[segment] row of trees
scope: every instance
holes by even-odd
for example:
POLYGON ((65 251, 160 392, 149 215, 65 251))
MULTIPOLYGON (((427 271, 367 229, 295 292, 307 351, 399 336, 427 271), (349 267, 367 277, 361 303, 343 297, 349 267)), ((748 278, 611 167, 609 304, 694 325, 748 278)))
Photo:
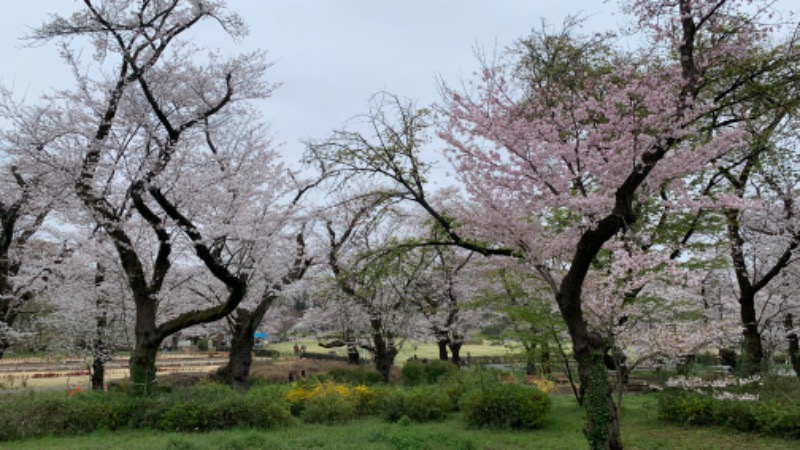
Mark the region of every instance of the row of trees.
POLYGON ((418 156, 429 112, 396 104, 395 122, 387 124, 385 108, 380 104, 368 117, 374 133, 340 133, 312 150, 312 158, 347 181, 359 176, 382 180, 388 193, 394 191, 426 212, 445 234, 413 245, 454 245, 484 255, 514 257, 553 299, 567 328, 578 365, 583 402, 588 412, 585 433, 594 448, 621 448, 617 413, 604 366, 610 349, 616 354, 657 341, 675 348, 696 347, 724 335, 726 322, 743 328, 746 371, 757 373, 764 367, 763 334, 778 321, 789 325, 796 285, 788 271, 796 269, 798 238, 794 208, 798 190, 797 115, 797 24, 782 29, 769 5, 727 1, 682 1, 629 2, 625 8, 634 16, 643 44, 633 51, 615 47, 612 35, 580 37, 568 26, 563 33, 542 32, 522 41, 505 57, 490 65, 464 90, 442 85, 444 103, 438 106, 438 136, 446 142, 448 157, 464 187, 464 200, 445 208, 426 193, 425 167, 418 156), (684 290, 676 291, 681 282, 699 287, 699 299, 694 303, 684 290), (712 324, 692 306, 702 302, 707 315, 714 310, 722 320, 712 324))
POLYGON ((573 21, 555 33, 546 28, 521 40, 462 88, 442 85, 443 101, 431 111, 387 94, 377 95, 362 122, 309 145, 303 174, 285 168, 255 107, 275 88, 264 80, 269 65, 261 52, 229 57, 195 47, 187 36, 194 28, 216 24, 236 39, 247 31, 239 17, 227 11, 223 1, 135 0, 108 2, 84 0, 83 9, 69 17, 53 17, 29 36, 35 41, 56 41, 75 76, 74 88, 52 92, 35 105, 17 103, 12 92, 2 91, 2 198, 0 202, 0 357, 12 341, 20 313, 38 310, 64 330, 77 327, 94 358, 97 383, 114 345, 127 340, 131 348, 131 382, 143 392, 155 382, 155 356, 165 340, 189 328, 226 320, 233 336, 230 363, 220 374, 235 386, 246 387, 254 332, 284 291, 306 277, 313 302, 300 324, 332 345, 346 345, 352 362, 359 360, 359 346, 369 349, 385 378, 404 339, 426 335, 437 340, 442 358, 460 359, 460 347, 470 329, 503 317, 529 353, 547 365, 553 348, 577 361, 580 400, 588 412, 585 434, 593 448, 621 448, 618 411, 605 368, 627 370, 639 362, 667 354, 686 354, 708 345, 732 349, 742 335, 745 371, 761 372, 770 338, 787 335, 792 361, 800 365, 795 328, 799 233, 795 211, 798 189, 797 115, 799 102, 797 24, 782 26, 766 2, 674 0, 625 2, 639 40, 637 48, 618 46, 614 34, 580 36, 573 21), (432 192, 428 182, 430 166, 419 157, 435 131, 461 186, 432 192), (308 196, 309 191, 328 193, 327 203, 308 196), (75 38, 92 47, 87 60, 75 38))

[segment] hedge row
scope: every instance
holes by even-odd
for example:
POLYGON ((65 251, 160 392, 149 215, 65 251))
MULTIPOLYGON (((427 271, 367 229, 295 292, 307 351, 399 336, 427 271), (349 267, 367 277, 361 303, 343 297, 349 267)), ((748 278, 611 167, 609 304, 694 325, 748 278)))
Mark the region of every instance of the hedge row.
POLYGON ((793 438, 800 438, 800 403, 782 401, 772 398, 759 399, 758 401, 729 399, 717 399, 710 395, 681 391, 664 391, 659 396, 659 417, 665 421, 687 425, 706 425, 723 426, 745 432, 755 432, 771 436, 793 438))

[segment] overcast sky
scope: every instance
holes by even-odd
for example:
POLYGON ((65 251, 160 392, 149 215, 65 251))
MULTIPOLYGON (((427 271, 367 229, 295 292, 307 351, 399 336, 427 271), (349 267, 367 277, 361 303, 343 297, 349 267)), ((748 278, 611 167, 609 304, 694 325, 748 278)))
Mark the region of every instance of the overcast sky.
MULTIPOLYGON (((263 103, 264 114, 271 123, 277 141, 284 143, 283 150, 289 160, 296 160, 303 150, 301 140, 326 137, 335 128, 341 127, 348 118, 363 112, 371 94, 383 90, 414 99, 422 106, 438 101, 437 78, 452 83, 468 77, 479 67, 475 57, 475 48, 483 48, 490 53, 494 48, 503 49, 539 26, 542 17, 557 27, 569 13, 587 16, 585 31, 615 29, 627 19, 617 12, 617 1, 585 0, 539 1, 531 0, 384 0, 229 0, 229 7, 243 16, 252 33, 238 44, 209 27, 203 36, 212 45, 233 53, 263 47, 276 64, 269 71, 270 80, 283 84, 274 96, 263 103)), ((44 20, 49 12, 65 14, 77 8, 83 2, 66 0, 4 1, 0 25, 0 83, 33 102, 47 88, 71 86, 71 75, 59 59, 55 46, 51 44, 36 48, 27 47, 18 39, 44 20)))
MULTIPOLYGON (((300 140, 326 137, 335 128, 341 127, 347 119, 365 111, 370 94, 383 90, 416 100, 420 106, 438 101, 437 79, 454 82, 467 77, 479 67, 474 52, 477 47, 502 49, 527 34, 544 19, 559 25, 566 15, 580 12, 589 17, 589 27, 612 27, 622 18, 612 14, 617 5, 596 0, 542 1, 522 0, 413 0, 395 1, 347 0, 229 0, 229 7, 244 17, 252 33, 238 44, 209 27, 204 36, 212 45, 233 52, 263 47, 275 64, 268 72, 269 80, 282 83, 272 98, 263 102, 263 110, 288 159, 293 160, 304 150, 300 140)), ((55 44, 32 48, 20 39, 52 13, 67 14, 80 6, 81 2, 65 0, 31 0, 27 2, 4 2, 0 26, 0 84, 33 101, 48 88, 71 86, 72 76, 59 58, 55 44)))

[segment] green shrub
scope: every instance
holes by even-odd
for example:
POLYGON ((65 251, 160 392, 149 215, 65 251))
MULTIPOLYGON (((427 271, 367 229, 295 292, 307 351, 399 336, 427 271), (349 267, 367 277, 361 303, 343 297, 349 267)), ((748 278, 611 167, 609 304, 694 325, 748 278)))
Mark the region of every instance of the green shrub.
POLYGON ((380 373, 373 369, 362 367, 346 367, 344 368, 332 368, 328 373, 329 377, 338 383, 342 383, 356 385, 373 385, 383 383, 383 378, 380 373))
POLYGON ((659 418, 670 422, 691 425, 705 425, 714 423, 714 400, 712 397, 683 391, 663 391, 659 397, 659 418))
POLYGON ((270 349, 256 349, 254 352, 256 357, 263 357, 276 358, 280 357, 280 353, 278 350, 270 349))
POLYGON ((286 424, 291 420, 291 415, 288 404, 285 399, 286 388, 283 386, 265 385, 253 386, 244 396, 244 399, 247 411, 247 417, 242 420, 239 425, 253 428, 266 429, 286 424))
POLYGON ((443 420, 451 409, 450 398, 444 389, 438 386, 421 386, 412 388, 396 388, 388 391, 382 399, 380 408, 386 420, 394 422, 405 416, 414 421, 421 422, 439 420, 443 420))
POLYGON ((516 429, 531 429, 543 427, 550 409, 550 401, 547 395, 535 388, 530 386, 514 384, 501 384, 484 390, 474 390, 466 392, 462 397, 460 406, 468 426, 475 427, 489 426, 498 427, 508 427, 516 429))
POLYGON ((756 431, 759 427, 756 409, 753 407, 755 402, 730 400, 725 400, 721 401, 713 401, 711 407, 713 418, 713 423, 727 426, 734 429, 747 432, 756 431))
POLYGON ((426 382, 432 384, 441 382, 447 377, 459 372, 459 367, 449 361, 433 360, 425 364, 425 374, 426 382))
POLYGON ((114 430, 129 426, 129 418, 136 408, 135 400, 124 394, 118 393, 100 393, 89 391, 81 392, 70 398, 64 390, 58 392, 32 393, 4 396, 0 402, 0 410, 5 412, 0 415, 0 441, 51 434, 57 436, 80 433, 85 433, 100 429, 114 430), (15 413, 4 413, 12 410, 15 413))
POLYGON ((424 364, 419 361, 408 361, 403 367, 401 371, 402 381, 405 386, 417 386, 423 384, 425 381, 424 364))
POLYGON ((451 399, 453 410, 460 410, 460 398, 467 392, 474 390, 483 390, 500 385, 499 376, 503 374, 495 369, 486 369, 479 366, 468 370, 462 370, 447 377, 444 384, 444 389, 451 399))
POLYGON ((417 386, 423 384, 435 384, 459 372, 459 368, 449 361, 435 360, 427 362, 414 360, 406 362, 401 372, 404 386, 417 386))
POLYGON ((14 411, 14 414, 0 414, 0 441, 47 435, 57 436, 90 432, 101 429, 111 430, 124 429, 160 429, 172 431, 196 431, 237 427, 268 428, 288 423, 291 416, 282 390, 271 387, 258 387, 245 394, 241 394, 226 386, 208 384, 190 388, 177 389, 173 392, 163 392, 144 397, 134 397, 121 392, 100 392, 86 391, 78 393, 71 397, 65 391, 0 396, 0 411, 14 411))
POLYGON ((357 407, 354 398, 333 392, 329 392, 321 395, 315 395, 310 397, 305 401, 303 410, 300 414, 304 421, 311 423, 338 424, 345 423, 357 417, 357 407))

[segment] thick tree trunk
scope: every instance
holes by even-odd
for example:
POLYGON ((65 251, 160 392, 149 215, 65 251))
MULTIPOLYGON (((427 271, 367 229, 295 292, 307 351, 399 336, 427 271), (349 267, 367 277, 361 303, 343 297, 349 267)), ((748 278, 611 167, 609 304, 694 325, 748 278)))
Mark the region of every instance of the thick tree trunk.
POLYGON ((621 439, 619 418, 617 406, 614 401, 614 393, 608 375, 604 360, 606 346, 602 337, 598 333, 590 331, 583 315, 580 299, 581 286, 570 283, 569 275, 563 281, 557 298, 560 310, 567 326, 572 340, 574 356, 577 363, 580 382, 579 397, 583 399, 583 406, 587 412, 584 433, 592 449, 619 450, 623 448, 621 439))
MULTIPOLYGON (((632 193, 621 187, 617 194, 615 213, 602 219, 594 229, 585 231, 579 241, 569 270, 558 287, 556 298, 560 311, 570 335, 581 384, 579 397, 583 399, 583 405, 587 412, 584 433, 592 449, 618 450, 623 448, 621 439, 619 417, 603 359, 606 347, 603 337, 589 329, 582 310, 582 292, 583 282, 595 257, 606 241, 619 231, 623 223, 635 223, 635 216, 626 212, 631 211, 632 193)), ((646 171, 633 174, 626 182, 636 183, 639 176, 646 175, 646 171)))
POLYGON ((448 345, 450 342, 449 331, 440 329, 438 327, 434 329, 434 335, 437 341, 437 344, 439 356, 439 360, 445 361, 449 360, 448 345))
POLYGON ((453 337, 451 341, 448 345, 451 352, 451 360, 455 365, 460 367, 461 364, 460 351, 463 344, 463 337, 453 333, 453 337))
POLYGON ((162 338, 158 336, 156 325, 156 301, 148 296, 144 298, 135 299, 136 303, 135 341, 134 350, 129 361, 130 377, 134 393, 146 395, 152 392, 157 381, 156 372, 156 359, 160 346, 162 338))
POLYGON ((744 369, 747 375, 753 375, 761 372, 763 368, 763 349, 761 333, 758 328, 755 304, 755 293, 749 291, 740 292, 740 315, 744 329, 743 333, 744 339, 744 344, 745 360, 744 369))
POLYGON ((585 391, 584 406, 587 412, 587 420, 584 427, 584 433, 592 449, 600 449, 615 450, 623 448, 620 433, 618 409, 613 399, 613 388, 609 380, 602 353, 595 351, 587 359, 581 358, 578 362, 581 379, 581 388, 585 391))
POLYGON ((391 336, 384 338, 383 333, 380 332, 380 327, 375 327, 375 321, 373 321, 373 329, 377 330, 373 333, 373 341, 375 356, 375 365, 376 369, 381 375, 387 384, 389 381, 391 368, 398 351, 391 336))
MULTIPOLYGON (((18 315, 21 304, 24 300, 20 301, 16 299, 12 293, 0 289, 0 360, 10 346, 11 342, 9 338, 10 331, 18 315)), ((4 284, 5 280, 0 280, 0 284, 4 284)))
POLYGON ((246 391, 249 387, 249 373, 252 363, 252 354, 255 343, 254 334, 263 317, 255 312, 251 312, 243 308, 238 308, 234 318, 234 324, 233 333, 229 355, 228 362, 220 372, 225 382, 239 391, 246 391))
POLYGON ((104 358, 99 357, 95 355, 92 366, 91 380, 92 390, 104 390, 105 385, 105 381, 104 377, 105 373, 105 362, 104 358))
POLYGON ((757 289, 749 277, 744 249, 744 239, 741 232, 739 222, 739 213, 735 210, 726 210, 728 236, 730 241, 730 252, 739 292, 740 316, 743 327, 744 347, 744 372, 748 375, 753 375, 761 372, 763 361, 763 350, 760 332, 758 328, 755 300, 757 289))
POLYGON ((156 372, 156 359, 159 348, 160 341, 141 339, 137 339, 133 353, 131 356, 129 364, 130 370, 130 375, 134 393, 145 395, 153 392, 157 381, 156 372))

